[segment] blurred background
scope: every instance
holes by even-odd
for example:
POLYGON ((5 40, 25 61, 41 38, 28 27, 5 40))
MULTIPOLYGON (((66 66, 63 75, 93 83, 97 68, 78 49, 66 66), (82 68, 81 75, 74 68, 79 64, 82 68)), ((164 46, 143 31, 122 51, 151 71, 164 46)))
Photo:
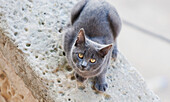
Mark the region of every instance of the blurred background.
POLYGON ((170 47, 170 0, 108 0, 109 2, 115 6, 117 10, 123 21, 123 25, 122 30, 118 38, 118 48, 121 53, 126 57, 131 64, 132 66, 136 67, 138 71, 139 71, 146 81, 148 85, 149 88, 151 89, 161 98, 162 102, 170 102, 170 47))

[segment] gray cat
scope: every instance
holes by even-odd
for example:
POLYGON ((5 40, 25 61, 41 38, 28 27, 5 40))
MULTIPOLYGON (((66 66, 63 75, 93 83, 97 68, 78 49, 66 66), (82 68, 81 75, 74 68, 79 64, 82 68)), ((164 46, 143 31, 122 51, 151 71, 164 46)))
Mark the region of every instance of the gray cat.
POLYGON ((75 71, 75 75, 78 81, 83 82, 87 79, 93 77, 95 78, 95 88, 99 91, 106 91, 107 87, 108 87, 107 83, 105 79, 105 75, 111 59, 111 57, 115 59, 117 56, 117 52, 118 52, 117 48, 116 39, 121 29, 121 24, 122 26, 121 20, 115 8, 104 0, 83 0, 78 3, 75 6, 72 10, 71 15, 71 25, 66 32, 64 36, 64 48, 66 55, 67 59, 69 63, 75 71))

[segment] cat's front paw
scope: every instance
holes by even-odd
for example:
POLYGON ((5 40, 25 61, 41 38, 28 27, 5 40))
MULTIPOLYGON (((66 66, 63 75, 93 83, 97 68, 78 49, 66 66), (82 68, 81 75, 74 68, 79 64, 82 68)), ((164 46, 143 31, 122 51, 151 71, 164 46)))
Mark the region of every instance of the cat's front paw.
POLYGON ((76 73, 75 72, 75 76, 77 80, 77 81, 82 82, 83 82, 88 79, 86 78, 84 78, 79 75, 76 73))
POLYGON ((95 86, 96 90, 100 91, 105 92, 108 87, 108 84, 106 83, 95 83, 95 86))

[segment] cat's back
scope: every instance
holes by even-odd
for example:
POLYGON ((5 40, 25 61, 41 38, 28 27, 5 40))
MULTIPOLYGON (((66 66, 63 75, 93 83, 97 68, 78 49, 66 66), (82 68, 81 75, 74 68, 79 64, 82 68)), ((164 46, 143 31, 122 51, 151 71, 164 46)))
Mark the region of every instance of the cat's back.
MULTIPOLYGON (((114 10, 114 7, 113 7, 108 3, 104 0, 88 0, 85 6, 80 14, 78 19, 77 20, 73 25, 74 27, 75 25, 78 29, 83 28, 85 29, 86 35, 87 36, 92 39, 95 37, 100 37, 104 38, 106 37, 110 39, 113 39, 111 30, 110 29, 108 19, 108 13, 110 9, 114 10)), ((109 41, 108 43, 110 43, 109 41)))
POLYGON ((98 24, 99 24, 103 22, 106 22, 107 20, 107 14, 109 10, 110 6, 107 2, 104 1, 106 0, 88 0, 83 9, 80 13, 79 17, 75 23, 78 22, 76 23, 81 24, 85 26, 88 24, 89 27, 92 23, 95 24, 93 23, 98 24))

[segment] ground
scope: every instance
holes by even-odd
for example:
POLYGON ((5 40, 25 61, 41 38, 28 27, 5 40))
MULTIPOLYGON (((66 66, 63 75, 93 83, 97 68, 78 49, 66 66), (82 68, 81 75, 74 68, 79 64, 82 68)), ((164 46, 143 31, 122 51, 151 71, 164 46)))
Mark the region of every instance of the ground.
POLYGON ((121 52, 125 55, 132 65, 134 65, 139 71, 146 80, 150 88, 153 89, 156 94, 161 98, 162 102, 168 102, 170 101, 170 97, 167 96, 170 94, 170 73, 169 75, 170 69, 169 71, 170 66, 169 62, 170 54, 169 55, 170 49, 170 33, 169 35, 170 29, 169 30, 170 23, 170 19, 169 21, 170 15, 170 6, 169 8, 170 1, 168 0, 115 0, 109 0, 117 9, 123 21, 127 21, 138 26, 143 29, 150 31, 148 34, 145 30, 141 31, 131 26, 125 22, 123 23, 123 27, 120 35, 118 39, 118 47, 121 52), (153 35, 157 33, 157 36, 153 35))

